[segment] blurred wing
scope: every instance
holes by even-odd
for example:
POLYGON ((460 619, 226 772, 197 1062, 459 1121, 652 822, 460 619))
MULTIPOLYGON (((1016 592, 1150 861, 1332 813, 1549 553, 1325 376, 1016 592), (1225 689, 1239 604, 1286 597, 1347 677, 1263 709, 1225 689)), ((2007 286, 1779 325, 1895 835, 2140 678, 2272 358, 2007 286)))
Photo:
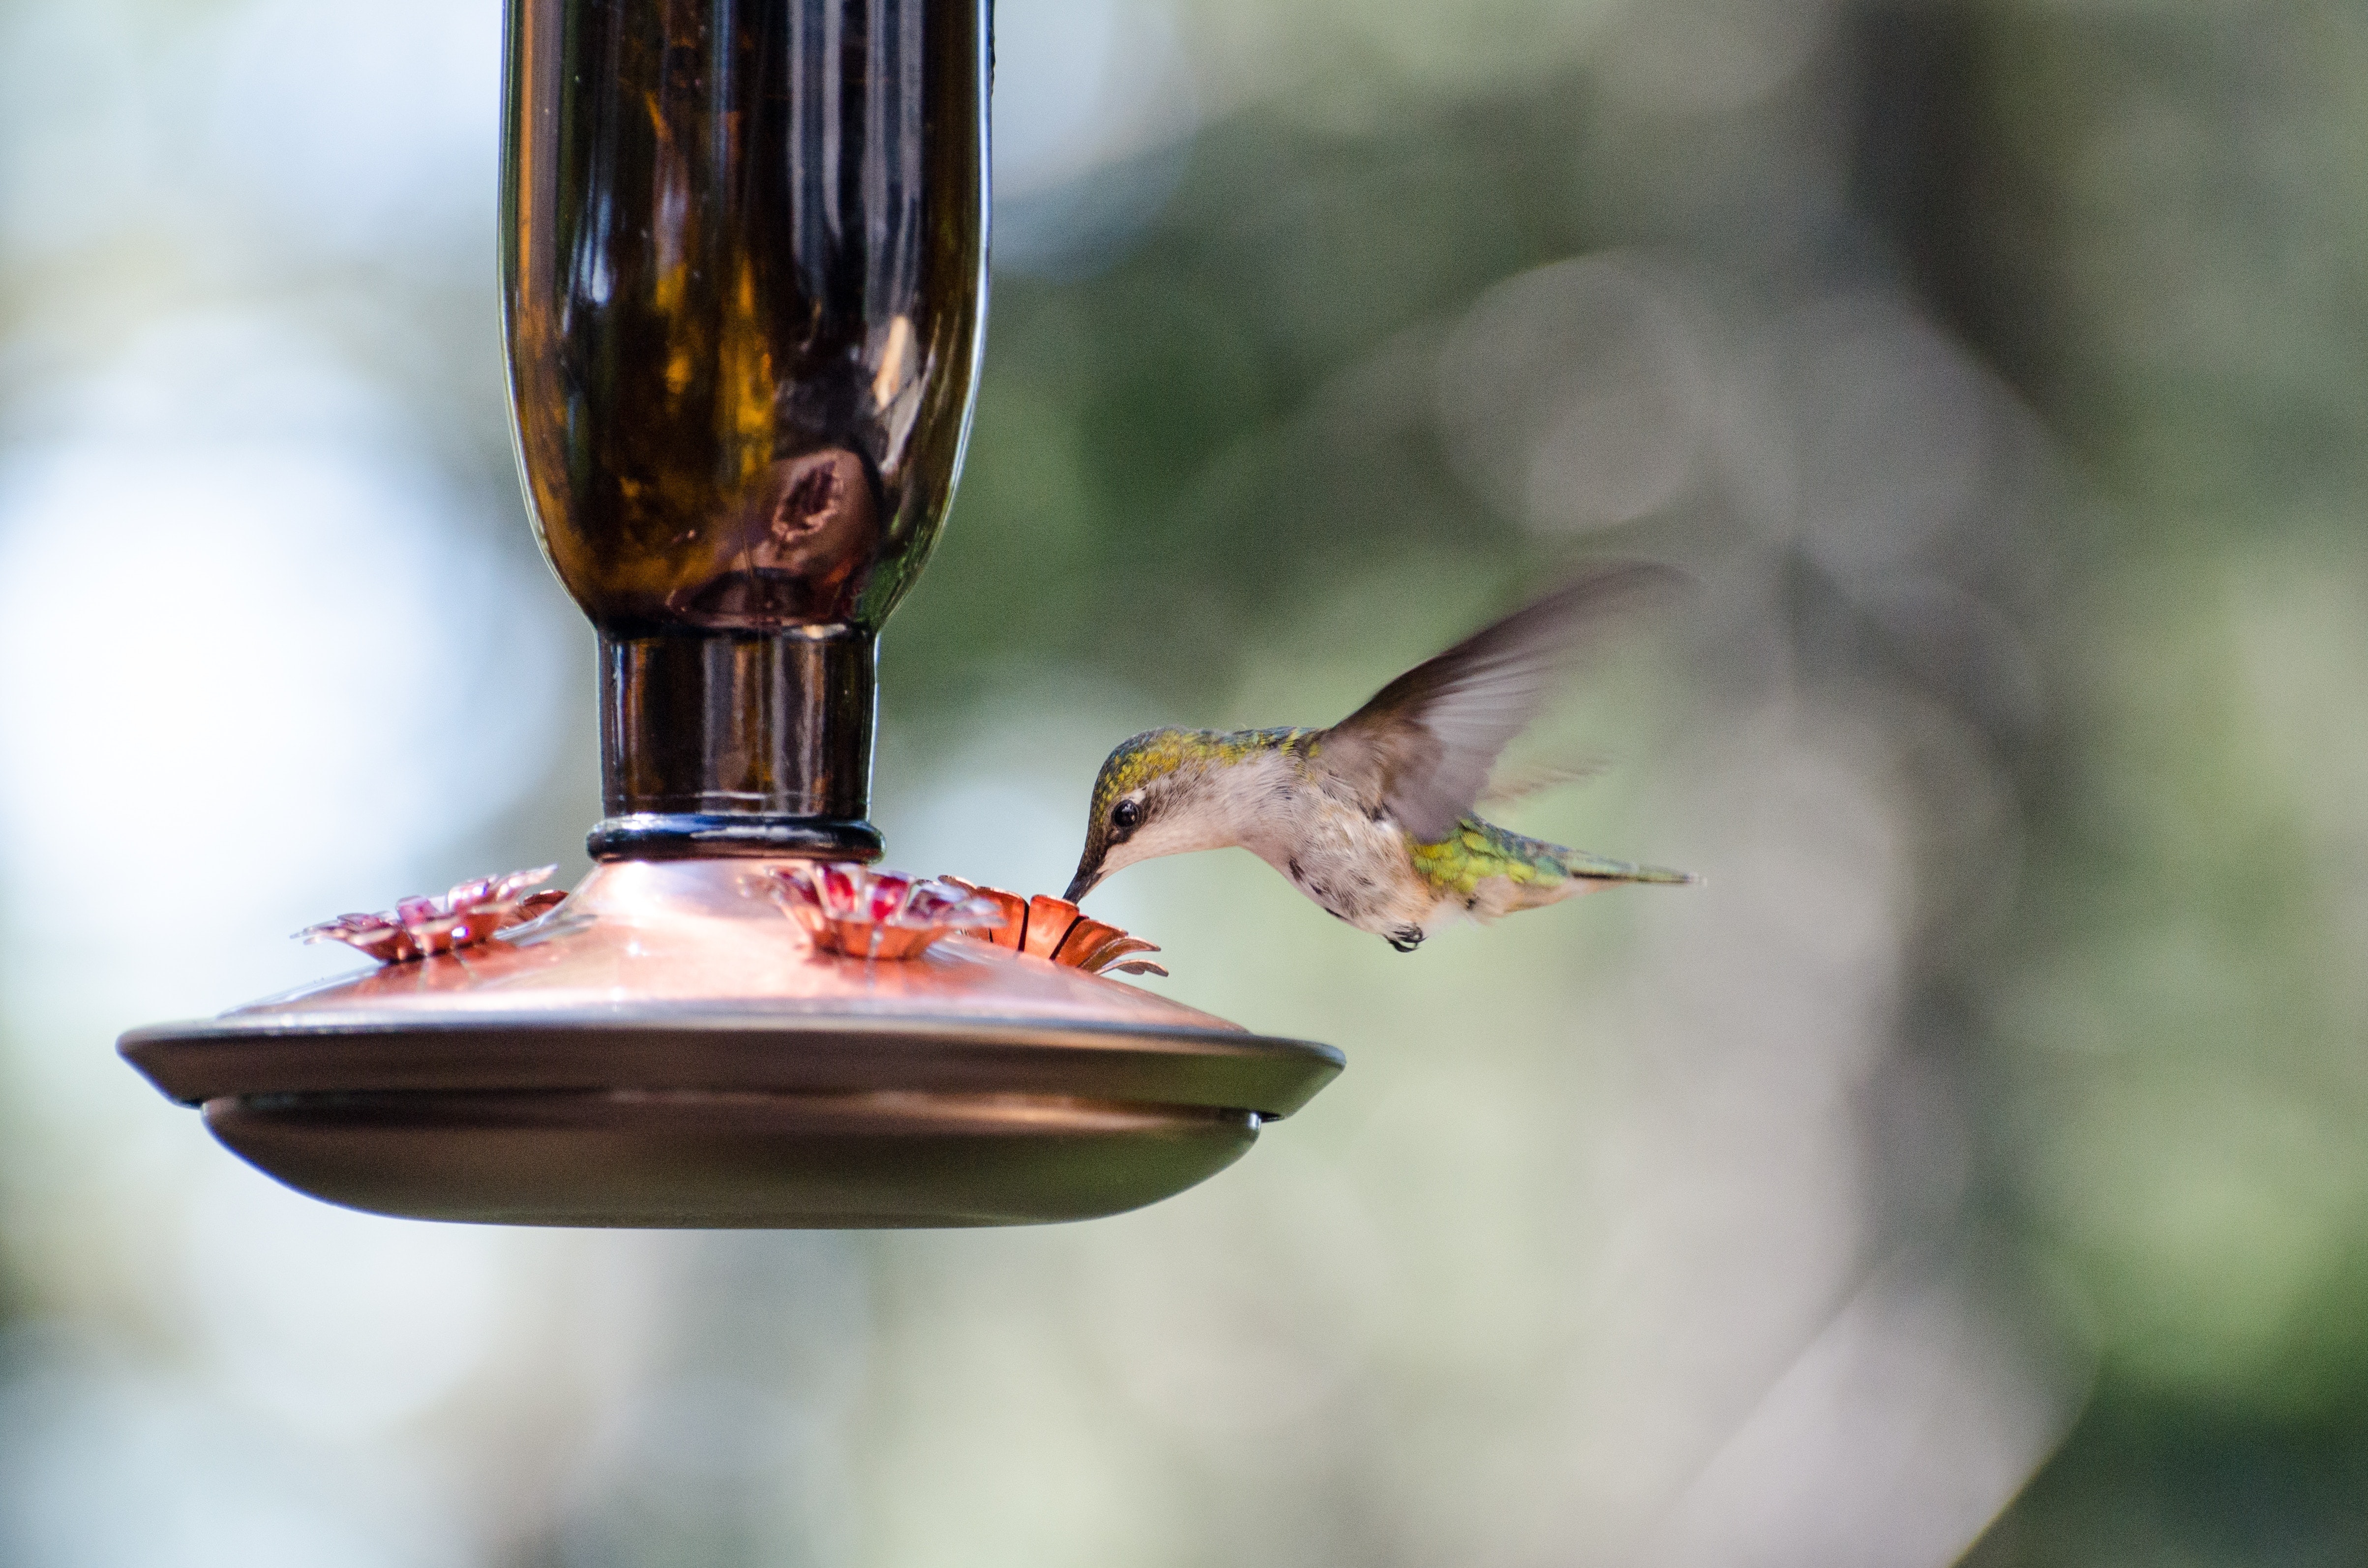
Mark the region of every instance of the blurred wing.
POLYGON ((1579 764, 1535 764, 1492 771, 1475 803, 1486 805, 1503 805, 1566 786, 1587 782, 1606 770, 1610 763, 1600 760, 1591 760, 1579 764))
POLYGON ((1326 762, 1368 801, 1378 800, 1417 843, 1442 840, 1474 806, 1501 750, 1532 720, 1550 677, 1572 663, 1610 615, 1669 598, 1688 579, 1672 568, 1645 562, 1600 564, 1404 675, 1318 739, 1326 762))

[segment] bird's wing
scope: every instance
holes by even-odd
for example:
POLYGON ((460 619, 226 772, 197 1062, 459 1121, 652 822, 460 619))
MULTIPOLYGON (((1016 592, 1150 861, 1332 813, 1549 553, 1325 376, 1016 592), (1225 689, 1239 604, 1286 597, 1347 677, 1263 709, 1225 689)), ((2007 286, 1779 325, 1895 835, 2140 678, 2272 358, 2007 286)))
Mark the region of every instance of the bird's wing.
POLYGON ((1588 781, 1607 769, 1609 761, 1591 759, 1571 764, 1542 763, 1492 770, 1474 804, 1501 805, 1520 801, 1543 792, 1588 781))
POLYGON ((1550 677, 1573 661, 1610 614, 1670 597, 1688 579, 1672 568, 1645 562, 1600 564, 1392 681, 1353 714, 1315 739, 1326 764, 1368 801, 1378 801, 1417 843, 1444 838, 1472 809, 1500 751, 1532 720, 1550 677))

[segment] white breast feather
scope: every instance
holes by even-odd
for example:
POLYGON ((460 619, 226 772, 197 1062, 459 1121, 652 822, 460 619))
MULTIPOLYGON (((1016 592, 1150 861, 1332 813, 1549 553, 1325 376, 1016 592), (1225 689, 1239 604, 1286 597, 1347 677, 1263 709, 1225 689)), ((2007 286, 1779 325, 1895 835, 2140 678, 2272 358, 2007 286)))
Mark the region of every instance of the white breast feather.
POLYGON ((1212 815, 1224 821, 1235 842, 1268 862, 1313 900, 1360 928, 1382 933, 1425 923, 1434 900, 1409 861, 1402 834, 1393 822, 1374 820, 1352 801, 1332 798, 1289 758, 1278 754, 1252 759, 1227 770, 1217 789, 1212 815))

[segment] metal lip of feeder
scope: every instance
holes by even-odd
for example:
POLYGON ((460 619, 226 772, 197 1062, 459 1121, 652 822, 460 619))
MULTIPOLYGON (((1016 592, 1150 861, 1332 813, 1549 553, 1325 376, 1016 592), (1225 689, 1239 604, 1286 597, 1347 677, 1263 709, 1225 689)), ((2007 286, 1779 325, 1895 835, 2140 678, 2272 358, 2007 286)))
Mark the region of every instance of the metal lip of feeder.
POLYGON ((224 1145, 299 1191, 381 1214, 488 1222, 646 1226, 967 1226, 1090 1218, 1152 1203, 1215 1174, 1341 1070, 1331 1047, 1260 1036, 1099 973, 1148 967, 1147 945, 1056 900, 865 870, 882 846, 868 812, 878 629, 922 567, 954 488, 974 392, 985 304, 987 6, 982 0, 509 0, 502 263, 513 411, 529 508, 551 565, 598 630, 605 818, 590 833, 593 872, 563 900, 526 871, 313 928, 381 960, 381 967, 200 1020, 131 1030, 119 1048, 167 1097, 197 1107, 224 1145))

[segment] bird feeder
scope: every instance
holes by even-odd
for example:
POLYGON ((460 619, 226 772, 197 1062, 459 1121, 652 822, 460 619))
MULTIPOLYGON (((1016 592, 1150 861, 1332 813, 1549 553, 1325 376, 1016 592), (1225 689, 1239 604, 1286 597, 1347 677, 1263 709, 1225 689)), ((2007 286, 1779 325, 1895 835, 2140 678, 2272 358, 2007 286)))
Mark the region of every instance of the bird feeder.
POLYGON ((130 1031, 122 1054, 251 1164, 313 1197, 384 1214, 512 1223, 662 1226, 910 1226, 1027 1222, 1108 1215, 1171 1195, 1225 1167, 1340 1069, 1330 1047, 1260 1036, 1099 973, 1144 949, 1060 901, 867 874, 882 843, 868 814, 878 631, 922 567, 953 492, 974 392, 986 290, 988 6, 983 0, 509 0, 501 278, 515 428, 531 512, 550 563, 598 630, 605 815, 588 836, 594 869, 564 900, 530 892, 531 873, 316 928, 385 960, 378 969, 203 1019, 130 1031))

